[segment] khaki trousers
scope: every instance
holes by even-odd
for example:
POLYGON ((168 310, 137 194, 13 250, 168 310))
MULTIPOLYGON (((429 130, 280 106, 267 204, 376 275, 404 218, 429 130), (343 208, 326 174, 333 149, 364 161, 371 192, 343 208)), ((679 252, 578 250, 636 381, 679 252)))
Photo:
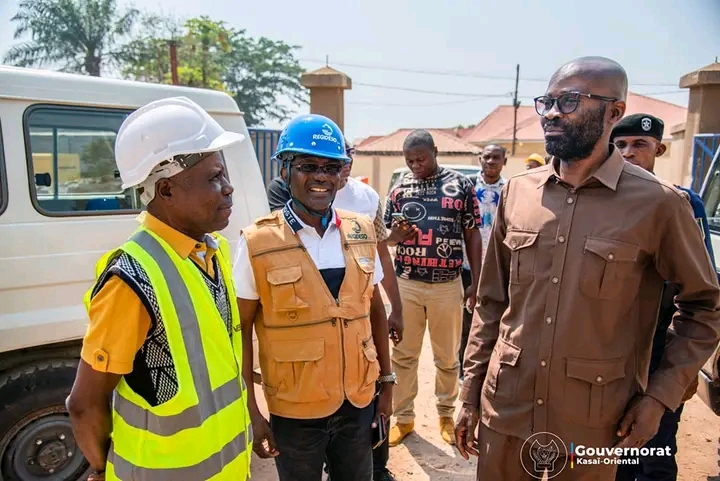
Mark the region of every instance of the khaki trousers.
POLYGON ((566 456, 557 459, 553 466, 554 471, 545 479, 541 472, 535 472, 534 463, 530 456, 529 447, 532 443, 524 444, 524 439, 499 433, 492 430, 480 422, 478 439, 479 455, 476 481, 532 481, 546 479, 552 481, 615 481, 617 465, 613 464, 587 465, 575 465, 572 469, 566 456))
POLYGON ((435 393, 437 400, 437 409, 439 416, 454 416, 454 403, 458 395, 458 385, 459 369, 458 352, 461 334, 463 293, 461 277, 453 281, 432 284, 398 278, 399 293, 402 301, 404 326, 403 341, 393 348, 392 357, 393 369, 397 376, 398 384, 394 389, 393 409, 398 423, 407 424, 415 419, 414 400, 418 392, 418 363, 422 348, 426 325, 429 330, 436 372, 435 383, 435 393))

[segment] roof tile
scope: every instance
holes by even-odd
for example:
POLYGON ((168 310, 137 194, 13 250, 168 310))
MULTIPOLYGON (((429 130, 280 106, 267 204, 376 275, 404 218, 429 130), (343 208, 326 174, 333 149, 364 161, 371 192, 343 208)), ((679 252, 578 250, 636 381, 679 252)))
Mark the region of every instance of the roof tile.
MULTIPOLYGON (((392 134, 372 140, 364 141, 355 148, 358 153, 367 152, 402 152, 403 143, 408 134, 415 129, 399 129, 392 134)), ((470 154, 478 152, 478 148, 444 129, 427 129, 433 137, 439 153, 465 153, 470 154)))

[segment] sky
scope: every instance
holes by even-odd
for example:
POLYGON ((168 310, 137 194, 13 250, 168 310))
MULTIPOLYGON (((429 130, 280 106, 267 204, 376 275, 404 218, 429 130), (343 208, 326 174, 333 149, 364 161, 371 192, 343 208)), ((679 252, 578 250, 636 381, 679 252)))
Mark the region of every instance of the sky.
MULTIPOLYGON (((384 135, 401 128, 432 128, 476 124, 500 104, 511 104, 516 65, 520 65, 519 97, 523 105, 531 105, 533 97, 544 93, 550 74, 565 62, 583 55, 603 55, 618 61, 628 72, 631 91, 687 106, 688 90, 678 88, 680 76, 714 62, 720 54, 720 0, 654 0, 650 2, 611 0, 583 3, 576 0, 456 0, 445 5, 433 0, 370 0, 326 3, 315 0, 287 0, 259 1, 215 0, 207 3, 194 0, 133 0, 132 5, 143 10, 170 13, 182 18, 205 15, 245 30, 251 36, 264 36, 301 47, 296 54, 308 71, 324 66, 327 55, 329 65, 350 75, 354 87, 345 93, 345 136, 354 140, 370 135, 384 135)), ((13 42, 11 18, 20 0, 0 0, 0 52, 5 52, 13 42)), ((282 124, 267 122, 264 127, 281 128, 282 124)), ((310 106, 304 105, 296 113, 307 113, 310 106)), ((122 5, 132 4, 127 0, 117 0, 122 5)))

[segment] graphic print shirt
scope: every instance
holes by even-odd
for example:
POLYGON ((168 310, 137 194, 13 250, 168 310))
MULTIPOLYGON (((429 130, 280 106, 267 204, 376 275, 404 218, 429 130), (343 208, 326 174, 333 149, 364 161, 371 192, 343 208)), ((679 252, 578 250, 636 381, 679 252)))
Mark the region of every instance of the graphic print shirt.
POLYGON ((410 224, 415 224, 421 231, 415 239, 398 244, 395 261, 396 275, 401 278, 429 283, 449 282, 456 279, 462 271, 464 230, 476 228, 481 224, 477 201, 472 183, 467 177, 455 171, 440 166, 436 174, 426 179, 415 179, 411 172, 406 173, 393 188, 388 197, 384 216, 386 226, 391 229, 393 213, 402 213, 410 224))
POLYGON ((488 184, 483 180, 482 173, 478 173, 475 188, 475 193, 477 198, 479 211, 480 220, 479 229, 481 234, 483 259, 487 248, 499 200, 501 195, 502 189, 506 182, 502 176, 495 184, 488 184))

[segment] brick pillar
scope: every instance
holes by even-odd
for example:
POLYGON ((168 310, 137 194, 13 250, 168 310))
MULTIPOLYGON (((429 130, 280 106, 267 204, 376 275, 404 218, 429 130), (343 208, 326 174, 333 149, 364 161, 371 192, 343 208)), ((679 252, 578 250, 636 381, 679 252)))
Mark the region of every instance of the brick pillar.
MULTIPOLYGON (((683 163, 684 167, 683 178, 691 175, 692 171, 694 135, 704 133, 720 133, 720 89, 720 63, 716 62, 707 66, 683 76, 680 80, 679 87, 690 89, 687 117, 684 134, 683 163)), ((709 165, 705 165, 705 172, 698 172, 704 177, 709 165)), ((695 181, 701 183, 702 179, 695 181)))
POLYGON ((352 88, 352 81, 347 75, 328 66, 303 74, 301 78, 301 84, 306 88, 310 90, 310 113, 323 115, 333 120, 340 128, 344 132, 344 90, 352 88))

